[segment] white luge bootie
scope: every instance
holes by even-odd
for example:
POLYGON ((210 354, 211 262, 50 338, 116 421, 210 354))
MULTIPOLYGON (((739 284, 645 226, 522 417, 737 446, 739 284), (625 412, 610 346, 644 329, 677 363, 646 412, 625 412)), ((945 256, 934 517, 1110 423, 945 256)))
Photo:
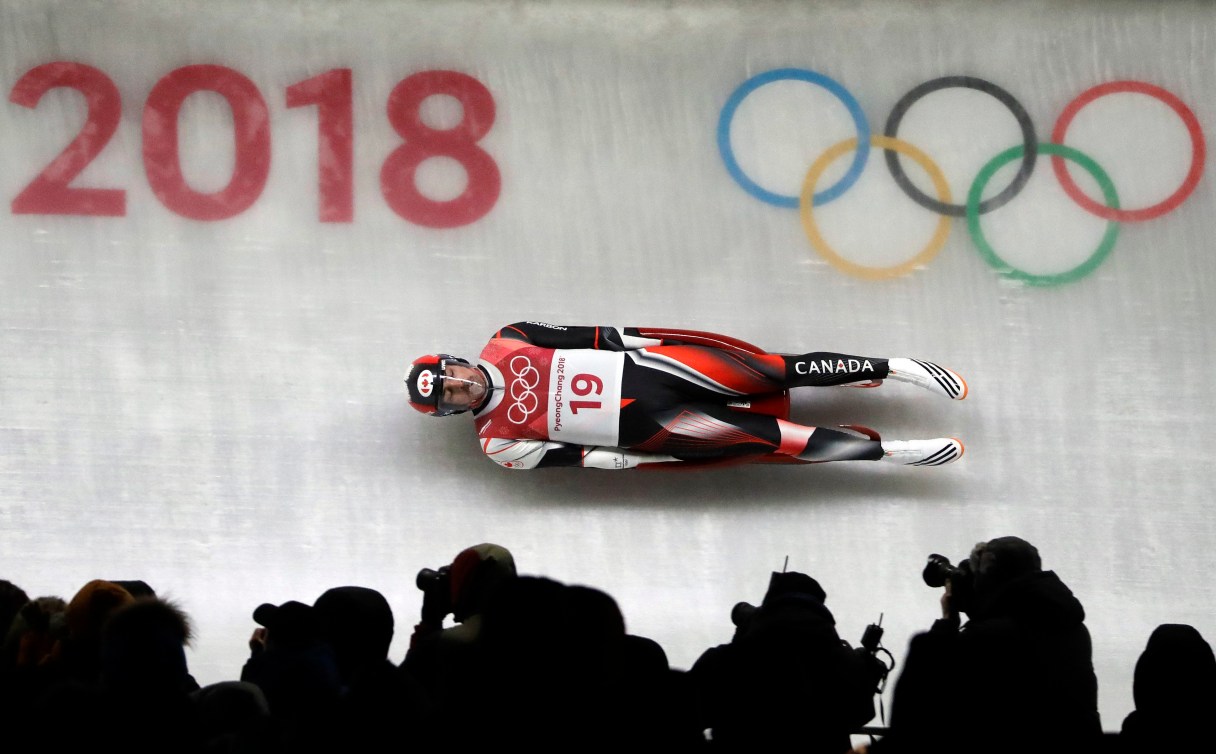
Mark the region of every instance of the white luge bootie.
POLYGON ((937 438, 928 440, 886 441, 881 442, 884 453, 882 461, 904 465, 933 466, 948 464, 962 457, 964 450, 962 442, 955 438, 937 438))
POLYGON ((961 400, 967 397, 968 387, 966 381, 955 372, 928 361, 897 357, 888 360, 889 373, 888 379, 910 383, 955 400, 961 400))

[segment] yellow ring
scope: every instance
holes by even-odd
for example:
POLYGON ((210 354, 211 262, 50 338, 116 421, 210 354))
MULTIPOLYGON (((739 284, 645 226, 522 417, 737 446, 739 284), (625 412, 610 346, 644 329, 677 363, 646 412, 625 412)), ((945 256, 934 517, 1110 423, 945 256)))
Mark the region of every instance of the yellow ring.
MULTIPOLYGON (((806 235, 817 252, 832 265, 844 273, 867 280, 880 280, 902 276, 931 261, 944 245, 950 229, 950 217, 942 214, 935 231, 927 245, 910 260, 890 267, 873 267, 857 264, 844 258, 825 241, 816 225, 812 212, 814 189, 821 175, 832 161, 857 147, 857 137, 852 137, 836 144, 824 152, 811 166, 804 181, 800 197, 800 214, 806 235)), ((947 204, 951 202, 950 190, 942 171, 922 150, 900 139, 875 134, 870 136, 870 146, 889 150, 905 155, 920 165, 931 178, 940 201, 947 204)))

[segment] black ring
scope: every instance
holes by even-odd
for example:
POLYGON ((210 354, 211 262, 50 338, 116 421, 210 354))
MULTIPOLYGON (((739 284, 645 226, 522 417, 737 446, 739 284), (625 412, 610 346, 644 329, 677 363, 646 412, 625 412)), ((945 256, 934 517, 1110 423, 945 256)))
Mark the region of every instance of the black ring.
MULTIPOLYGON (((885 136, 895 139, 901 120, 913 104, 925 95, 941 89, 958 87, 974 89, 994 97, 1009 109, 1017 121, 1023 137, 1024 155, 1020 168, 1010 185, 997 195, 979 204, 979 213, 983 214, 1002 206, 1019 194, 1033 172, 1038 150, 1034 127, 1026 110, 1009 92, 983 79, 967 76, 946 76, 920 84, 902 97, 893 108, 886 123, 885 136)), ((950 204, 931 198, 914 185, 903 170, 897 152, 884 149, 886 162, 894 180, 908 196, 920 205, 939 214, 964 218, 967 209, 965 204, 950 204)))

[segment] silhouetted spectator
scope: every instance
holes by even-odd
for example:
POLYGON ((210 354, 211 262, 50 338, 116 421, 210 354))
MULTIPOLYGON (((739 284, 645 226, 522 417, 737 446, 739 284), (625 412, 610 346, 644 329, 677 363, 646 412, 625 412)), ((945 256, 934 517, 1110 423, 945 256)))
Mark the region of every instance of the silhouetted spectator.
POLYGON ((263 628, 256 629, 250 640, 251 655, 241 672, 241 680, 253 683, 261 689, 272 712, 277 716, 288 718, 321 714, 335 703, 340 694, 341 682, 334 650, 321 638, 320 629, 313 607, 296 601, 287 601, 280 605, 262 604, 253 613, 253 620, 263 628))
MULTIPOLYGON (((251 683, 236 681, 224 681, 203 687, 190 696, 195 706, 200 741, 203 750, 212 754, 253 754, 283 750, 277 748, 276 731, 272 723, 267 702, 259 687, 251 683)), ((306 751, 308 746, 296 747, 290 751, 306 751)))
MULTIPOLYGON (((27 747, 54 729, 56 750, 120 750, 130 752, 195 751, 198 746, 188 694, 197 687, 188 672, 183 648, 190 635, 189 621, 179 609, 158 600, 134 600, 124 588, 96 579, 81 589, 64 610, 65 636, 56 640, 54 651, 36 659, 29 655, 25 688, 28 701, 23 718, 27 747)), ((49 623, 53 634, 58 617, 54 611, 56 600, 42 598, 24 608, 32 625, 49 623), (49 614, 34 614, 33 606, 50 608, 49 614)), ((39 629, 26 634, 23 652, 42 642, 39 629)))
POLYGON ((826 594, 816 580, 800 572, 773 573, 765 596, 758 609, 741 602, 731 613, 737 629, 731 642, 705 651, 688 673, 699 704, 699 727, 711 729, 714 751, 795 751, 840 754, 850 748, 849 734, 874 717, 874 695, 880 679, 880 665, 865 652, 851 649, 836 633, 834 617, 825 605, 826 594))
MULTIPOLYGON (((549 751, 565 746, 570 750, 581 750, 583 742, 571 722, 564 715, 565 696, 577 693, 570 680, 576 671, 568 666, 561 649, 566 640, 561 623, 561 595, 566 587, 553 579, 520 576, 503 583, 489 599, 485 608, 480 636, 482 661, 476 666, 480 675, 474 689, 491 689, 493 693, 467 694, 463 697, 464 713, 458 739, 468 746, 525 745, 535 751, 549 751)), ((456 719, 449 707, 444 720, 456 719)))
POLYGON ((192 628, 188 617, 178 606, 162 600, 144 597, 116 609, 105 623, 102 633, 100 649, 100 681, 112 710, 131 710, 132 721, 129 727, 109 731, 106 737, 125 751, 161 752, 165 751, 186 752, 200 749, 202 741, 195 705, 190 695, 199 688, 189 672, 184 649, 192 637, 192 628))
POLYGON ((25 591, 8 580, 0 580, 0 641, 6 636, 13 619, 21 608, 30 601, 25 591))
POLYGON ((313 609, 321 636, 333 649, 338 663, 339 675, 344 686, 350 688, 359 684, 365 676, 379 672, 387 658, 394 631, 394 620, 390 606, 382 594, 374 589, 356 586, 343 586, 327 590, 314 602, 313 609))
POLYGON ((1082 605, 1054 572, 1042 570, 1037 548, 1018 537, 1003 537, 976 545, 961 571, 950 580, 942 600, 943 615, 928 632, 913 637, 893 698, 891 733, 872 747, 874 754, 892 752, 1074 752, 1092 751, 1101 746, 1101 729, 1097 706, 1097 684, 1092 662, 1092 647, 1082 605), (959 610, 968 614, 969 621, 959 629, 959 610))
POLYGON ((66 635, 66 617, 67 603, 60 597, 40 597, 24 604, 10 622, 9 629, 3 641, 3 652, 0 658, 0 676, 6 675, 19 668, 35 668, 50 661, 56 646, 66 635))
MULTIPOLYGON (((59 597, 40 597, 25 604, 11 622, 0 657, 0 709, 13 721, 23 721, 22 733, 34 738, 31 728, 36 706, 61 678, 53 666, 54 652, 66 635, 66 615, 67 603, 59 597)), ((8 738, 7 742, 15 746, 19 743, 8 738)))
POLYGON ((419 683, 388 660, 388 654, 394 631, 394 619, 390 605, 381 593, 373 589, 357 586, 343 586, 326 590, 314 603, 313 607, 322 639, 330 644, 335 654, 342 691, 340 727, 343 745, 358 750, 365 750, 389 740, 410 740, 421 746, 430 746, 431 704, 419 683))
POLYGON ((1210 645, 1192 625, 1164 624, 1153 630, 1145 649, 1136 663, 1133 690, 1136 709, 1124 719, 1119 737, 1119 750, 1127 753, 1163 750, 1179 744, 1189 750, 1211 750, 1212 735, 1193 730, 1216 706, 1216 658, 1210 645))
MULTIPOLYGON (((460 704, 476 674, 480 673, 481 656, 478 642, 482 625, 482 614, 489 599, 503 583, 516 577, 516 568, 512 554, 500 545, 485 543, 463 549, 446 568, 426 572, 416 581, 424 593, 421 620, 415 627, 402 667, 419 681, 440 710, 452 709, 460 704), (444 620, 449 613, 457 624, 444 629, 444 620)), ((457 708, 453 714, 461 714, 457 708)))
POLYGON ((97 680, 100 672, 100 649, 102 630, 106 622, 114 611, 133 602, 134 598, 123 588, 111 582, 102 580, 92 580, 82 587, 69 601, 66 612, 66 635, 55 649, 57 670, 59 674, 90 684, 97 680))
POLYGON ((703 735, 683 726, 691 709, 685 690, 678 685, 679 675, 671 671, 665 651, 655 641, 627 633, 625 620, 615 600, 602 590, 573 584, 562 591, 554 626, 562 640, 555 643, 560 649, 559 661, 575 674, 558 699, 566 704, 562 714, 580 731, 588 746, 604 751, 626 751, 643 747, 665 752, 684 751, 704 746, 703 735))
POLYGON ((251 656, 242 669, 240 679, 258 687, 263 694, 283 749, 290 750, 336 737, 334 729, 342 685, 334 649, 321 637, 321 628, 313 607, 296 601, 287 601, 280 605, 262 604, 253 611, 253 620, 262 627, 255 630, 249 641, 251 656))
POLYGON ((106 688, 128 694, 154 697, 180 693, 187 694, 200 688, 189 673, 184 649, 194 637, 189 617, 175 604, 155 598, 140 598, 114 611, 103 627, 101 649, 101 677, 106 688))

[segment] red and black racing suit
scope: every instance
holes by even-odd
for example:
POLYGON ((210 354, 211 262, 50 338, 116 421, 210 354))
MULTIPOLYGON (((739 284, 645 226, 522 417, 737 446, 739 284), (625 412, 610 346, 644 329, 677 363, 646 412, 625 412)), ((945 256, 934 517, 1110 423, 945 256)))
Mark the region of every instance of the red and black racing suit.
POLYGON ((731 408, 754 397, 778 395, 793 387, 874 383, 888 376, 887 360, 824 352, 791 355, 763 353, 733 339, 694 331, 559 325, 523 321, 500 329, 483 350, 477 365, 485 374, 491 393, 473 413, 484 452, 505 468, 587 466, 603 468, 627 468, 660 462, 708 462, 776 455, 790 461, 878 460, 884 454, 878 441, 834 430, 799 425, 782 418, 731 408))

